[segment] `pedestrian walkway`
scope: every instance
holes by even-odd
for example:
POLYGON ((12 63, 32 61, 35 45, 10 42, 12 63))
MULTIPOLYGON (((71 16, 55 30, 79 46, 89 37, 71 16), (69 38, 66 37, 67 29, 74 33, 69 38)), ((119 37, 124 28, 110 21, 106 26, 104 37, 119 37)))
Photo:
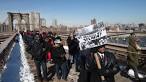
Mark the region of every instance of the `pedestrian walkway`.
POLYGON ((67 78, 67 81, 60 79, 62 80, 58 80, 56 76, 56 75, 52 78, 54 78, 53 81, 50 82, 78 82, 78 77, 79 79, 78 75, 79 77, 79 72, 76 72, 75 69, 75 64, 73 64, 72 68, 71 68, 67 78))

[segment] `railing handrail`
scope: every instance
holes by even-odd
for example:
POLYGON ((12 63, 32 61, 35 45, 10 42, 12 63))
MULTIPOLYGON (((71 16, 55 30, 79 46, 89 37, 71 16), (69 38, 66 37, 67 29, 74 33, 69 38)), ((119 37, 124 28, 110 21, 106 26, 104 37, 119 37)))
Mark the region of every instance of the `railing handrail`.
MULTIPOLYGON (((123 48, 125 48, 125 50, 118 49, 115 51, 118 51, 126 53, 131 53, 143 55, 146 55, 146 54, 140 53, 139 52, 139 51, 146 50, 146 47, 141 47, 141 49, 138 49, 138 52, 134 52, 128 51, 127 50, 128 45, 120 44, 112 43, 108 43, 107 46, 109 45, 111 45, 118 46, 119 48, 119 46, 123 48)), ((105 47, 107 48, 109 47, 105 47)))
MULTIPOLYGON (((129 46, 127 45, 115 43, 112 43, 108 42, 107 45, 111 45, 118 46, 125 48, 127 48, 129 46)), ((137 50, 146 50, 146 47, 139 47, 141 48, 137 50)))
POLYGON ((11 40, 15 37, 16 33, 15 32, 12 36, 7 39, 1 44, 0 45, 0 55, 3 51, 3 50, 7 47, 11 40))

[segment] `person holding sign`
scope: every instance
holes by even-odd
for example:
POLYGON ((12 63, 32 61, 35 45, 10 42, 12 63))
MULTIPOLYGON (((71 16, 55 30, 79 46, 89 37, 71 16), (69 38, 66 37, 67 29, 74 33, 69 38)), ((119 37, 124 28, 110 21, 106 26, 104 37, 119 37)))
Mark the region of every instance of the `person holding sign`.
MULTIPOLYGON (((105 46, 107 42, 107 33, 106 33, 106 30, 105 27, 98 27, 91 31, 88 31, 88 29, 91 29, 91 27, 84 27, 83 29, 81 29, 81 33, 77 35, 76 37, 78 40, 79 41, 79 46, 81 51, 88 49, 91 49, 91 54, 88 55, 89 56, 88 58, 86 56, 87 60, 90 60, 87 62, 88 64, 85 63, 85 65, 86 67, 85 68, 88 71, 88 74, 89 76, 86 78, 85 79, 89 80, 88 82, 115 82, 114 77, 115 74, 118 73, 119 70, 119 66, 118 66, 116 59, 113 53, 107 52, 107 51, 105 51, 105 46), (83 30, 85 28, 87 29, 87 32, 84 32, 84 30, 83 30), (90 57, 91 59, 88 59, 90 57), (91 56, 91 57, 90 57, 91 56), (92 60, 91 60, 92 59, 92 60)), ((85 61, 86 62, 86 60, 85 61)), ((93 28, 93 27, 92 27, 93 28)))
POLYGON ((119 67, 117 63, 116 59, 113 53, 112 53, 105 51, 105 45, 102 45, 94 48, 92 56, 93 56, 93 61, 92 70, 94 71, 91 71, 90 82, 115 82, 114 75, 119 72, 119 67))

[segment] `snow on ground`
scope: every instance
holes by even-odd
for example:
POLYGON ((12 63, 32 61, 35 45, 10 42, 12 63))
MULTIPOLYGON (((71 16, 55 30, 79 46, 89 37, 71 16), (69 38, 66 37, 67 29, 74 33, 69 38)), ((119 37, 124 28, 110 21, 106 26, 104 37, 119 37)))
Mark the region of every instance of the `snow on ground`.
POLYGON ((25 55, 25 49, 23 40, 21 35, 18 37, 20 38, 19 45, 20 43, 20 48, 21 56, 22 66, 20 68, 20 74, 19 72, 20 76, 20 81, 23 82, 35 82, 34 79, 34 75, 30 72, 30 68, 25 55))

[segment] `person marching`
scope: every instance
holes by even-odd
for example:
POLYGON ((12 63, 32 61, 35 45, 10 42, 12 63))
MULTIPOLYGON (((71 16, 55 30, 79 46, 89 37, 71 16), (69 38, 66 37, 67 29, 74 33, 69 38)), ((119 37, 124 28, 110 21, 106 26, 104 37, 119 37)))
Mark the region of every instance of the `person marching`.
POLYGON ((67 73, 66 60, 67 60, 65 56, 66 53, 64 48, 62 44, 61 43, 61 37, 57 36, 56 38, 55 36, 54 42, 55 44, 52 50, 53 62, 55 63, 56 73, 58 79, 59 81, 62 77, 63 80, 67 80, 67 73))
POLYGON ((34 39, 32 43, 34 43, 32 45, 34 46, 30 47, 33 49, 31 49, 33 58, 36 66, 37 73, 39 82, 47 82, 48 78, 47 80, 47 71, 46 60, 46 56, 44 54, 43 46, 43 42, 41 42, 40 38, 41 40, 41 38, 39 33, 36 33, 34 39), (42 73, 41 72, 43 72, 43 76, 42 73), (41 69, 42 67, 42 71, 41 69))
POLYGON ((89 74, 91 74, 90 78, 90 82, 115 82, 114 75, 118 73, 119 71, 119 66, 115 57, 114 54, 107 51, 105 51, 105 48, 106 44, 99 46, 94 48, 92 51, 92 55, 93 61, 91 67, 92 65, 91 70, 94 70, 89 74))
POLYGON ((136 33, 131 33, 129 37, 128 43, 129 43, 127 51, 128 51, 127 61, 128 65, 128 69, 132 68, 134 70, 135 78, 136 82, 139 82, 138 72, 138 68, 137 70, 139 64, 138 59, 139 58, 138 49, 140 49, 140 47, 139 47, 137 42, 138 40, 135 34, 136 33))

